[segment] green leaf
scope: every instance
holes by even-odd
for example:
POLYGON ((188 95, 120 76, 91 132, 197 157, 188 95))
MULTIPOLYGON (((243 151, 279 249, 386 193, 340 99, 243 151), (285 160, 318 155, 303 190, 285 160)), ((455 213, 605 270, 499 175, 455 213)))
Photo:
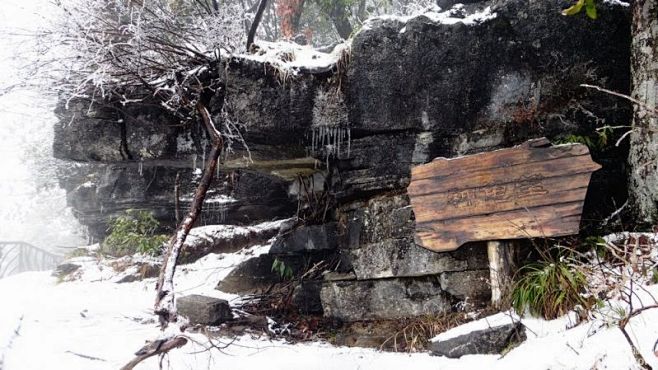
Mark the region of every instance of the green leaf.
POLYGON ((593 19, 597 19, 597 11, 596 6, 594 2, 594 0, 586 0, 586 13, 589 18, 593 19))
POLYGON ((562 11, 562 14, 568 16, 574 15, 580 12, 585 4, 585 0, 578 0, 578 2, 572 6, 562 11))

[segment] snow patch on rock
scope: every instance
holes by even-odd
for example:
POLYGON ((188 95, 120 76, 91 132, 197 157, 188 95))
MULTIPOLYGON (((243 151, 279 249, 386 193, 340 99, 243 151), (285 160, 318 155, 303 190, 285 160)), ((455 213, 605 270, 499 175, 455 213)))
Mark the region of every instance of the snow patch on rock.
POLYGON ((254 54, 242 54, 235 56, 238 58, 268 64, 282 71, 296 74, 303 69, 326 69, 330 68, 338 62, 343 55, 344 52, 348 52, 349 46, 347 42, 337 45, 331 53, 320 52, 309 45, 300 45, 295 43, 284 41, 274 42, 260 41, 257 43, 259 50, 254 54))
POLYGON ((631 3, 623 1, 619 0, 603 0, 603 3, 616 6, 629 7, 631 3))
POLYGON ((472 332, 505 325, 511 324, 519 321, 520 319, 514 312, 502 312, 497 314, 473 321, 446 331, 431 339, 431 342, 436 342, 449 340, 472 332))
MULTIPOLYGON (((433 22, 438 24, 453 25, 459 23, 470 26, 477 25, 496 18, 498 14, 491 9, 490 5, 481 10, 468 14, 463 4, 456 4, 451 8, 445 11, 436 6, 430 7, 408 16, 385 15, 369 19, 365 23, 363 29, 370 29, 372 22, 379 20, 392 20, 406 23, 421 16, 427 18, 433 22)), ((398 32, 403 33, 407 32, 405 26, 398 32)))

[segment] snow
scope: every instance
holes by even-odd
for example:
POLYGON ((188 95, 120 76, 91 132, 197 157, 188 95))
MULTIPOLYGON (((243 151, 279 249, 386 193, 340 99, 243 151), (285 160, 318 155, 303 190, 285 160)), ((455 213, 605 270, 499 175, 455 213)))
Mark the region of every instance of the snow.
POLYGON ((269 243, 254 246, 236 253, 220 254, 210 254, 200 259, 193 264, 178 266, 174 280, 176 287, 176 294, 188 295, 193 294, 201 294, 218 298, 224 299, 232 303, 239 301, 241 299, 238 295, 225 293, 215 289, 217 283, 223 279, 236 267, 242 262, 248 259, 267 253, 271 246, 272 239, 269 243))
MULTIPOLYGON (((234 198, 224 194, 219 194, 215 195, 212 195, 207 198, 204 200, 204 204, 227 204, 237 202, 237 199, 234 198)), ((181 196, 180 201, 187 202, 192 202, 194 198, 190 197, 182 197, 181 196)))
POLYGON ((617 6, 628 7, 630 6, 630 3, 619 0, 603 0, 603 4, 604 3, 617 6))
POLYGON ((79 185, 79 188, 91 188, 95 187, 95 185, 92 181, 88 181, 79 185))
MULTIPOLYGON (((0 307, 0 362, 3 370, 52 369, 82 370, 95 369, 118 369, 132 359, 134 352, 143 346, 145 340, 157 338, 160 334, 156 318, 152 313, 155 279, 117 285, 109 279, 95 280, 94 273, 85 273, 79 281, 59 283, 46 272, 20 274, 0 281, 0 296, 7 298, 0 307), (19 335, 13 334, 20 323, 19 335)), ((373 369, 389 369, 400 368, 412 361, 421 368, 432 368, 445 361, 425 354, 404 354, 382 353, 374 350, 353 348, 336 348, 324 343, 294 345, 246 336, 240 337, 221 353, 215 350, 206 352, 207 339, 200 334, 188 334, 191 342, 167 356, 164 362, 164 369, 201 369, 218 367, 234 369, 348 369, 352 368, 373 369)), ((232 254, 216 254, 207 256, 193 264, 179 267, 175 277, 177 295, 202 294, 229 299, 236 298, 214 289, 217 281, 227 275, 234 266, 250 257, 264 253, 269 249, 269 245, 260 245, 232 254)), ((158 369, 158 359, 148 359, 135 369, 158 369)))
POLYGON ((436 342, 443 341, 464 335, 474 331, 482 330, 510 324, 519 321, 519 317, 515 313, 509 312, 503 312, 487 317, 482 319, 473 321, 457 327, 440 334, 430 340, 436 342))
POLYGON ((253 233, 258 233, 270 231, 275 231, 279 229, 284 225, 293 219, 285 219, 283 220, 271 221, 249 226, 227 225, 212 225, 196 227, 192 229, 186 239, 186 244, 193 245, 197 243, 197 240, 201 240, 205 239, 210 241, 214 240, 227 239, 237 236, 248 236, 253 233))
MULTIPOLYGON (((423 16, 435 23, 449 25, 453 25, 459 23, 466 25, 476 25, 496 18, 497 13, 493 12, 491 7, 489 6, 479 11, 467 14, 463 4, 455 4, 452 8, 445 10, 435 6, 423 10, 411 15, 406 16, 390 15, 385 15, 369 19, 365 23, 363 29, 371 29, 371 23, 377 20, 392 20, 406 23, 413 19, 423 16)), ((406 32, 406 25, 398 32, 402 34, 406 32)))
POLYGON ((336 64, 343 54, 349 50, 348 44, 344 43, 337 45, 331 53, 325 53, 315 50, 311 45, 300 45, 295 43, 284 41, 274 42, 258 41, 256 45, 260 48, 256 54, 241 54, 236 56, 239 58, 269 64, 283 72, 297 74, 300 69, 322 69, 329 68, 336 64))
MULTIPOLYGON (((588 321, 580 322, 574 312, 551 321, 526 316, 521 318, 510 312, 503 312, 465 324, 436 336, 432 341, 445 341, 475 331, 506 324, 515 321, 520 321, 526 329, 527 340, 518 347, 501 357, 496 355, 496 361, 488 368, 501 369, 519 368, 530 369, 640 369, 622 332, 617 325, 619 320, 617 306, 629 313, 628 304, 620 300, 609 300, 603 309, 595 310, 588 321)), ((658 308, 644 311, 630 320, 626 328, 632 340, 649 364, 655 368, 658 364, 658 359, 653 352, 658 339, 658 327, 654 324, 658 318, 658 308)), ((641 289, 636 287, 632 306, 636 309, 657 303, 654 297, 658 297, 658 285, 652 285, 641 289)))
MULTIPOLYGON (((0 296, 5 298, 0 306, 0 367, 4 370, 43 369, 117 369, 132 359, 132 353, 143 346, 145 340, 161 337, 156 318, 152 313, 155 279, 119 284, 115 283, 124 272, 116 272, 106 263, 90 257, 78 257, 72 261, 83 265, 77 281, 59 282, 47 272, 24 273, 0 280, 0 296)), ((218 367, 234 369, 399 369, 413 364, 415 369, 589 369, 593 368, 626 369, 639 368, 624 337, 609 315, 611 310, 600 310, 593 314, 591 320, 578 324, 575 313, 550 321, 527 317, 519 318, 525 326, 528 339, 518 347, 503 355, 471 355, 456 359, 419 354, 385 353, 370 349, 334 347, 326 343, 292 344, 243 335, 222 352, 207 349, 207 340, 202 334, 186 333, 190 340, 187 345, 170 353, 164 360, 164 369, 201 369, 218 367)), ((234 304, 241 300, 239 296, 218 291, 214 286, 236 266, 249 258, 268 252, 270 242, 227 254, 210 254, 192 264, 179 266, 174 280, 176 295, 201 294, 226 299, 234 304)), ((644 311, 629 321, 627 331, 645 358, 654 366, 658 366, 653 350, 658 334, 658 309, 644 311)), ((515 314, 504 312, 463 325, 438 336, 434 340, 442 340, 519 319, 515 314)), ((652 285, 637 291, 632 303, 635 308, 654 303, 652 296, 658 296, 658 285, 652 285)), ((158 369, 158 359, 148 359, 135 369, 158 369)), ((609 307, 625 306, 625 302, 610 300, 609 307)), ((151 261, 148 257, 134 257, 146 262, 151 261)))
MULTIPOLYGON (((528 317, 519 318, 509 313, 498 313, 498 314, 466 324, 439 335, 433 341, 446 340, 474 331, 509 323, 513 316, 526 327, 527 340, 519 346, 503 356, 466 356, 461 358, 474 357, 495 357, 495 362, 480 368, 508 369, 639 369, 628 344, 618 327, 608 324, 605 317, 599 316, 590 321, 576 325, 576 318, 573 313, 550 321, 528 317)), ((653 353, 653 347, 658 337, 658 327, 652 324, 658 320, 658 309, 646 311, 632 319, 627 327, 628 333, 652 367, 658 366, 657 358, 653 353)), ((647 300, 649 294, 658 294, 658 284, 648 287, 648 293, 638 293, 639 299, 647 300)))

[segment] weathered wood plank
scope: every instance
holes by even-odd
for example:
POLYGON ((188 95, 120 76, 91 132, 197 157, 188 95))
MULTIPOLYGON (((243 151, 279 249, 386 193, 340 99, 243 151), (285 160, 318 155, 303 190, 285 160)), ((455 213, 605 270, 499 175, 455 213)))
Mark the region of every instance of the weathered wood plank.
POLYGON ((452 191, 476 187, 515 183, 535 179, 544 179, 554 177, 562 177, 582 173, 589 173, 601 167, 590 161, 589 155, 581 155, 556 159, 552 159, 530 163, 497 165, 468 172, 456 172, 446 175, 441 175, 431 178, 416 180, 412 177, 413 181, 408 188, 409 194, 420 195, 446 191, 448 189, 452 191))
POLYGON ((511 164, 527 163, 580 155, 588 155, 589 151, 587 147, 583 145, 571 145, 551 146, 547 139, 542 138, 528 141, 518 146, 511 148, 448 159, 444 158, 437 158, 432 162, 419 166, 413 167, 412 172, 413 177, 418 180, 430 177, 434 177, 440 173, 446 176, 458 172, 470 172, 474 170, 489 168, 495 166, 503 166, 511 164), (454 165, 455 161, 459 163, 459 167, 454 165))
POLYGON ((427 219, 437 221, 447 219, 517 210, 542 206, 550 206, 551 204, 572 202, 584 199, 588 187, 580 185, 588 182, 591 172, 567 177, 553 177, 542 181, 534 180, 524 180, 520 182, 497 185, 492 185, 444 193, 425 194, 417 196, 418 200, 424 204, 416 213, 416 218, 422 220, 427 219), (548 196, 548 189, 559 189, 548 196), (562 185, 570 187, 566 189, 557 188, 562 185), (444 211, 450 208, 450 212, 444 211))
POLYGON ((513 286, 513 278, 516 268, 516 258, 519 252, 519 244, 515 241, 488 241, 487 246, 490 272, 491 296, 491 302, 494 307, 501 308, 504 297, 508 296, 513 286))
POLYGON ((469 241, 559 236, 578 233, 584 199, 592 172, 601 167, 591 160, 587 147, 579 144, 552 146, 544 138, 527 142, 517 147, 450 159, 440 158, 412 169, 412 178, 408 190, 416 218, 417 243, 431 250, 440 251, 452 250, 469 241))

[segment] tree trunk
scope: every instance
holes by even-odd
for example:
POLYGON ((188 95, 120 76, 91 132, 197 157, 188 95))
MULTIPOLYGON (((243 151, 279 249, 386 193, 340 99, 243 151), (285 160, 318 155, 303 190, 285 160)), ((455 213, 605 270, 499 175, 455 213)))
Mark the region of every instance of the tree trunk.
POLYGON ((297 6, 294 7, 294 11, 291 18, 292 28, 292 36, 293 36, 297 35, 300 31, 300 25, 301 17, 303 12, 305 0, 297 0, 296 2, 297 6))
POLYGON ((267 6, 268 0, 260 0, 257 11, 256 13, 248 34, 246 49, 248 53, 250 48, 250 47, 254 40, 256 35, 257 29, 261 21, 264 12, 267 6))
POLYGON ((630 197, 640 223, 654 225, 658 219, 658 118, 651 110, 656 108, 656 98, 658 91, 658 0, 634 0, 632 4, 632 30, 631 53, 632 97, 642 102, 646 106, 634 105, 633 130, 630 136, 630 144, 629 165, 631 171, 629 189, 630 197))
POLYGON ((339 35, 344 39, 347 40, 352 33, 352 27, 349 21, 345 7, 342 1, 336 1, 335 4, 330 13, 330 17, 339 35))
POLYGON ((305 0, 277 0, 277 13, 280 17, 281 27, 281 32, 283 36, 290 39, 297 35, 299 31, 301 17, 303 10, 305 0))

